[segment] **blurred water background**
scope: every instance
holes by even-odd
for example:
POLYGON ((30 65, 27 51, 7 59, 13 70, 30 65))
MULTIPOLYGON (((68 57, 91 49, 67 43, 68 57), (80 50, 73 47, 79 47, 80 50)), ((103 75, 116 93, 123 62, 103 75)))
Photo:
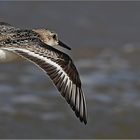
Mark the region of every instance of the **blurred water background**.
POLYGON ((72 53, 70 53, 75 62, 80 74, 87 101, 88 113, 88 125, 81 124, 65 101, 58 93, 49 79, 41 70, 31 63, 27 62, 22 63, 20 62, 4 64, 0 64, 0 138, 140 138, 140 2, 102 2, 69 2, 65 1, 57 2, 4 2, 0 1, 0 20, 21 28, 48 28, 57 32, 62 40, 72 48, 72 53))

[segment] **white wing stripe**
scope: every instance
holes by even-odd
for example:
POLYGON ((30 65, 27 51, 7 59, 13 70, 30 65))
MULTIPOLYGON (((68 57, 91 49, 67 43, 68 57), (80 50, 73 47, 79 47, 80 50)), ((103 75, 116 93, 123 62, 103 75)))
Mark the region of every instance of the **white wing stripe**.
MULTIPOLYGON (((50 77, 53 81, 56 86, 62 95, 63 96, 64 96, 67 101, 71 106, 73 110, 74 110, 77 117, 80 117, 80 120, 83 121, 83 119, 83 118, 86 119, 87 118, 86 114, 86 110, 85 97, 84 97, 82 89, 80 88, 74 83, 73 82, 67 74, 60 65, 50 59, 46 57, 29 50, 24 49, 20 48, 16 48, 12 47, 14 48, 3 48, 6 50, 14 52, 14 51, 18 53, 19 52, 17 51, 22 52, 28 55, 43 61, 46 62, 46 68, 48 63, 49 64, 52 66, 48 67, 48 72, 46 71, 42 68, 42 69, 50 75, 50 77), (53 70, 56 68, 56 71, 53 70)), ((86 120, 85 120, 84 121, 86 124, 86 120)), ((31 59, 30 59, 31 61, 33 60, 31 59)))
POLYGON ((62 72, 63 73, 62 76, 63 78, 63 74, 65 78, 64 79, 68 78, 70 80, 67 74, 68 73, 64 73, 66 72, 56 63, 46 57, 40 56, 40 55, 25 49, 17 48, 3 48, 6 50, 12 51, 17 50, 28 54, 44 61, 45 61, 45 62, 50 64, 56 67, 57 69, 57 71, 58 69, 60 74, 62 72))

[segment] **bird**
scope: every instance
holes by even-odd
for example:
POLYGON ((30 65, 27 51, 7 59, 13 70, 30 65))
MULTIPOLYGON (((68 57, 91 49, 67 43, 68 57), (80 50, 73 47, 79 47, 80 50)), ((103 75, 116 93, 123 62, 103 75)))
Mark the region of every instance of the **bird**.
POLYGON ((12 61, 18 57, 21 57, 33 63, 43 70, 49 77, 59 92, 65 99, 75 113, 75 114, 79 119, 79 120, 85 124, 87 124, 87 112, 86 101, 84 93, 82 87, 82 85, 78 71, 73 61, 68 54, 65 53, 56 48, 58 47, 62 47, 71 50, 71 48, 66 45, 61 41, 58 39, 58 35, 54 32, 44 28, 30 29, 23 29, 15 27, 8 23, 4 22, 0 22, 0 62, 12 61))

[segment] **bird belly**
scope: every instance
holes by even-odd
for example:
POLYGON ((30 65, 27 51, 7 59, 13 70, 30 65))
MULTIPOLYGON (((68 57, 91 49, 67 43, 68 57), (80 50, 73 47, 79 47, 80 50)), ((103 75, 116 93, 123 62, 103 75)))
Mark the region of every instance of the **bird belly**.
POLYGON ((14 61, 19 59, 20 57, 14 53, 6 50, 0 49, 0 63, 4 63, 14 61))

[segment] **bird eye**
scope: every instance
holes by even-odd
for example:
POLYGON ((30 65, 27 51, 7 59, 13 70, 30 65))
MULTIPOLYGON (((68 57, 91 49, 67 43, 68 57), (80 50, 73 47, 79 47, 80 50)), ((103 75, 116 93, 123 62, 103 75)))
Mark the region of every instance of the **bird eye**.
POLYGON ((54 40, 57 40, 57 35, 55 34, 52 36, 54 40))

